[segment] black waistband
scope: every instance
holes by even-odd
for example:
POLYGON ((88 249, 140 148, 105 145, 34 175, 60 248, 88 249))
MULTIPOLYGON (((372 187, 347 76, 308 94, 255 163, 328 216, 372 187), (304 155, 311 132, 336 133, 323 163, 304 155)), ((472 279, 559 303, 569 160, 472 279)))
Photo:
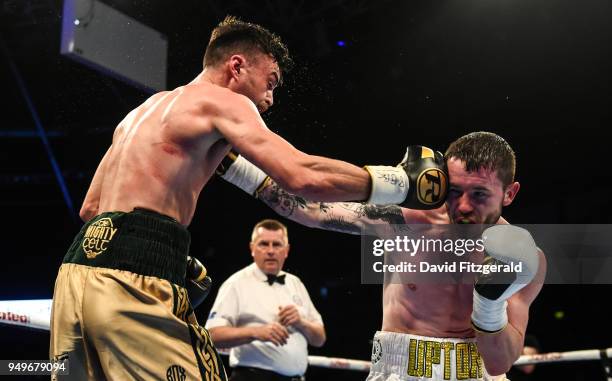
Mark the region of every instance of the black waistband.
POLYGON ((145 209, 138 208, 131 212, 105 212, 93 218, 85 224, 75 238, 64 259, 64 263, 72 263, 130 271, 142 275, 160 277, 180 286, 184 286, 184 282, 186 267, 186 258, 189 251, 190 235, 186 228, 170 217, 145 209))

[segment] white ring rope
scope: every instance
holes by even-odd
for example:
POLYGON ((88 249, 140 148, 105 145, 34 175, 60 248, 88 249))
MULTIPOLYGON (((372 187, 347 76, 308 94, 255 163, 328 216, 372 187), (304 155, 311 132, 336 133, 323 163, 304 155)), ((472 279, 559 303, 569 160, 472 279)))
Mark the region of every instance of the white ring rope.
MULTIPOLYGON (((51 303, 50 299, 32 300, 0 301, 0 324, 4 324, 24 326, 36 329, 49 330, 50 321, 51 303)), ((605 357, 612 360, 612 348, 608 348, 604 350, 593 349, 562 352, 555 352, 521 356, 513 365, 522 365, 546 363, 552 363, 599 360, 605 357)), ((308 359, 311 366, 335 369, 342 369, 368 372, 370 368, 370 361, 320 356, 309 356, 308 359)), ((218 350, 222 354, 229 354, 229 350, 218 350)))
MULTIPOLYGON (((597 349, 591 349, 589 350, 583 350, 563 352, 555 352, 521 356, 514 364, 515 366, 522 365, 546 363, 554 363, 580 361, 584 361, 601 360, 602 351, 597 349)), ((336 369, 342 369, 362 371, 367 372, 370 368, 370 361, 341 358, 337 358, 322 356, 308 356, 309 365, 317 367, 336 369)), ((612 348, 606 348, 605 352, 608 358, 612 358, 612 348)))
POLYGON ((338 369, 354 370, 359 371, 369 372, 371 363, 369 361, 359 360, 341 358, 337 358, 322 356, 308 356, 308 362, 310 366, 321 367, 325 368, 338 369))
MULTIPOLYGON (((588 350, 584 350, 561 352, 555 352, 521 356, 513 365, 523 365, 545 363, 557 363, 561 362, 584 361, 600 360, 602 358, 601 353, 603 351, 596 349, 592 349, 588 350)), ((612 348, 607 348, 605 351, 608 358, 612 358, 612 348)))

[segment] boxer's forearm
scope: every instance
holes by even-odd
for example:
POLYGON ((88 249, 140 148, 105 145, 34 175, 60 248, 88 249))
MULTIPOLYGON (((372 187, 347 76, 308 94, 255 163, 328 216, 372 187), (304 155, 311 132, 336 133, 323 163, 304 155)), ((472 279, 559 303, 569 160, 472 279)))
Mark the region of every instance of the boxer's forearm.
POLYGON ((255 336, 253 327, 215 327, 208 330, 213 341, 218 348, 230 348, 249 343, 255 340, 255 336))
POLYGON ((330 203, 310 201, 290 193, 283 189, 274 180, 270 178, 258 194, 258 198, 279 214, 305 226, 352 234, 360 234, 363 228, 379 227, 384 224, 405 224, 401 208, 394 205, 384 206, 355 203, 330 203))
POLYGON ((303 321, 299 324, 300 325, 296 324, 296 328, 305 336, 309 344, 310 345, 316 347, 322 347, 326 340, 326 333, 323 325, 307 321, 303 321))
POLYGON ((301 160, 296 160, 295 169, 288 172, 289 178, 276 177, 269 172, 270 177, 274 178, 288 190, 297 195, 313 200, 332 202, 353 200, 358 201, 364 201, 369 198, 371 191, 371 178, 369 173, 364 169, 343 161, 312 155, 304 154, 299 156, 301 160))
MULTIPOLYGON (((347 210, 341 213, 338 203, 334 203, 314 202, 288 192, 282 188, 273 180, 269 179, 265 186, 258 194, 258 198, 280 215, 306 226, 338 231, 353 234, 359 234, 360 228, 351 221, 358 217, 355 213, 347 210), (332 229, 332 221, 342 219, 344 223, 341 228, 338 222, 335 226, 339 229, 332 229)), ((352 206, 356 207, 360 204, 354 203, 341 203, 348 207, 352 206)))
POLYGON ((521 353, 524 339, 521 331, 509 323, 501 332, 494 334, 490 334, 477 332, 476 335, 478 348, 488 373, 492 375, 497 375, 505 373, 509 370, 512 365, 519 357, 521 353))

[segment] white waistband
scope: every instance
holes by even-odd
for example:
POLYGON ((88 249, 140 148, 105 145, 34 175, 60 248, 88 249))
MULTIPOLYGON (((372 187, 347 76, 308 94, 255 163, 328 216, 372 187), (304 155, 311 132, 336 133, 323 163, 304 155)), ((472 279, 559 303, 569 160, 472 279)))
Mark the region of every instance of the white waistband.
POLYGON ((504 376, 493 378, 487 375, 474 338, 436 338, 416 335, 391 332, 377 331, 374 337, 372 355, 372 366, 370 376, 377 374, 381 375, 396 375, 401 380, 411 381, 422 380, 505 380, 504 376))

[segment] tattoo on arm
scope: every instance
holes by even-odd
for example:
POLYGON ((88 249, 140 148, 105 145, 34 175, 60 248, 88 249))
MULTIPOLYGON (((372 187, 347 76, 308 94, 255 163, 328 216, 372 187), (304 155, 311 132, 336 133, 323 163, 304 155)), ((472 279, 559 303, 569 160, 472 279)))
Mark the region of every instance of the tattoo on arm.
POLYGON ((323 202, 320 202, 319 205, 319 211, 323 213, 328 213, 331 208, 330 206, 323 202))
POLYGON ((366 219, 375 222, 379 221, 383 224, 392 225, 395 231, 400 231, 409 230, 405 225, 404 217, 400 207, 393 205, 387 206, 353 203, 344 203, 339 204, 344 211, 342 215, 334 215, 331 209, 330 214, 321 222, 320 226, 324 229, 353 234, 358 234, 362 233, 362 227, 369 226, 362 221, 366 219))
POLYGON ((363 210, 363 214, 368 218, 372 220, 381 220, 390 224, 404 224, 405 222, 404 217, 402 213, 401 208, 395 205, 375 205, 365 204, 363 210))
POLYGON ((341 216, 333 216, 321 222, 321 228, 328 230, 331 230, 345 233, 356 234, 361 234, 361 228, 357 224, 347 221, 341 216))
POLYGON ((269 181, 268 185, 258 194, 258 198, 282 216, 291 217, 298 210, 302 210, 308 214, 313 215, 319 226, 324 229, 353 234, 361 234, 361 228, 369 222, 393 225, 395 230, 405 230, 401 228, 405 223, 404 217, 400 207, 395 205, 378 205, 355 203, 335 203, 313 202, 287 192, 274 181, 269 181))
POLYGON ((273 181, 271 181, 269 186, 259 193, 259 197, 261 200, 280 214, 287 217, 292 215, 296 208, 306 209, 307 205, 307 201, 303 198, 289 193, 280 187, 273 181))

